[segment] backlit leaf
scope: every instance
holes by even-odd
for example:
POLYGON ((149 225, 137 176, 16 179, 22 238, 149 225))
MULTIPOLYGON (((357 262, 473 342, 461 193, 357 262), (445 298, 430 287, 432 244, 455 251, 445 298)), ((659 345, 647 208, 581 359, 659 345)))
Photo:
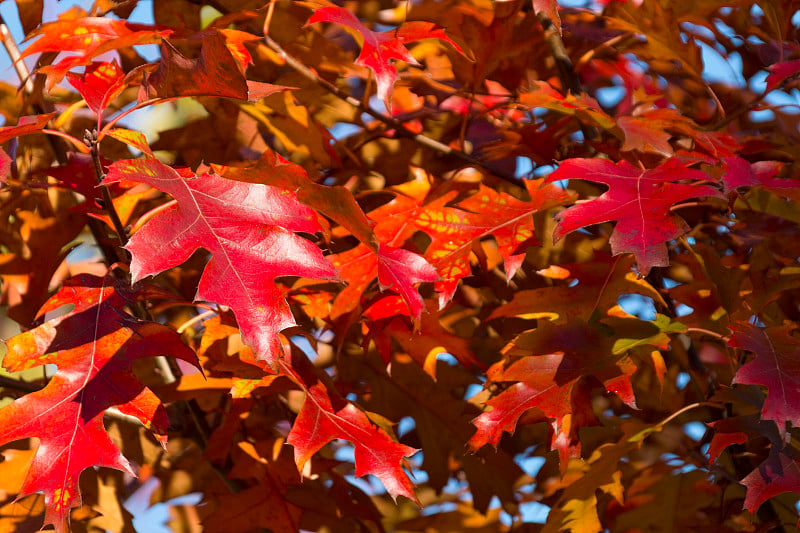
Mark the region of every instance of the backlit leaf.
POLYGON ((300 276, 331 279, 336 277, 336 272, 317 247, 293 232, 315 233, 321 229, 313 212, 298 202, 294 193, 272 187, 233 181, 208 173, 197 176, 185 171, 181 173, 153 159, 117 161, 110 168, 104 184, 126 180, 148 184, 171 195, 178 203, 159 213, 131 238, 126 248, 132 253, 131 274, 135 281, 181 264, 201 247, 212 255, 198 287, 197 298, 232 307, 246 340, 259 357, 275 367, 281 352, 277 335, 282 330, 295 324, 291 311, 275 281, 278 276, 300 276))
POLYGON ((447 36, 442 28, 428 22, 415 21, 406 23, 396 29, 383 32, 374 32, 365 27, 361 21, 347 9, 335 6, 324 6, 316 9, 306 24, 321 22, 333 22, 354 30, 362 39, 361 51, 355 63, 371 69, 375 74, 377 86, 377 95, 385 104, 387 109, 391 111, 391 92, 397 77, 397 69, 390 61, 397 60, 414 65, 419 64, 404 45, 423 39, 436 38, 449 44, 458 51, 463 53, 460 47, 447 36))
POLYGON ((606 184, 610 189, 595 199, 582 202, 568 209, 559 215, 559 222, 554 235, 556 242, 568 233, 593 224, 616 220, 616 225, 610 239, 612 254, 634 253, 640 273, 645 276, 653 266, 667 266, 669 262, 665 242, 683 235, 689 228, 685 221, 671 212, 670 208, 681 201, 704 196, 721 197, 721 192, 709 186, 674 183, 681 180, 702 181, 708 177, 700 171, 687 168, 687 164, 673 158, 652 170, 638 169, 623 160, 616 164, 610 161, 599 159, 573 159, 562 162, 558 169, 548 176, 547 182, 569 179, 580 179, 606 184))
POLYGON ((46 509, 45 522, 54 525, 59 533, 65 531, 69 510, 81 504, 78 482, 81 471, 87 468, 104 466, 134 473, 130 465, 107 435, 103 425, 104 412, 112 406, 137 418, 157 436, 162 443, 166 443, 167 415, 159 399, 132 374, 131 367, 135 360, 145 357, 168 355, 196 364, 196 357, 173 330, 160 324, 139 321, 121 311, 126 302, 113 279, 84 275, 71 280, 39 310, 41 318, 65 305, 75 306, 70 312, 5 341, 9 349, 2 364, 8 370, 17 371, 46 364, 56 364, 59 370, 42 390, 27 395, 0 410, 0 444, 34 436, 40 439, 40 444, 20 494, 44 492, 46 509))

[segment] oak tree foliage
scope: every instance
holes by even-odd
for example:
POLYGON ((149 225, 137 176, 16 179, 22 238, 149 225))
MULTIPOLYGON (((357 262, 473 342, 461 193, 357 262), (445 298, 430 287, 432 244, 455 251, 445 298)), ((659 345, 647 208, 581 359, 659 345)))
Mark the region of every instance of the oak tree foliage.
POLYGON ((237 533, 313 531, 575 531, 788 531, 797 528, 800 487, 800 116, 797 101, 800 66, 800 27, 796 3, 785 0, 611 0, 560 5, 554 0, 430 0, 408 1, 244 0, 96 1, 87 9, 72 7, 51 20, 43 1, 16 0, 25 43, 4 37, 6 51, 21 49, 17 83, 0 82, 0 295, 7 335, 0 390, 0 531, 135 531, 134 521, 153 528, 157 507, 168 509, 171 530, 237 533))

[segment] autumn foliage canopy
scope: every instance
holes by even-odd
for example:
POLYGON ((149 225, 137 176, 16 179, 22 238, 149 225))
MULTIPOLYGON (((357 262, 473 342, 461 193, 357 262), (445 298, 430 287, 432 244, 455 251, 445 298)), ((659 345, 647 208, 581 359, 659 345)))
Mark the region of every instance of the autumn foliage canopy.
POLYGON ((0 380, 0 531, 153 531, 169 520, 169 530, 231 533, 312 531, 741 532, 797 530, 800 492, 800 92, 800 20, 790 0, 613 0, 559 4, 554 0, 291 1, 287 0, 104 0, 48 18, 42 1, 16 0, 24 43, 2 32, 19 81, 0 84, 0 275, 7 347, 0 380))

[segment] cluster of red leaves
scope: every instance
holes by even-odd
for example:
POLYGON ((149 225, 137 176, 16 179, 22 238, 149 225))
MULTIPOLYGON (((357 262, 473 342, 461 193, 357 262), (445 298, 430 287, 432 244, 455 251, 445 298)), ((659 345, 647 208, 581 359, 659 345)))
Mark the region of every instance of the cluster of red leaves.
POLYGON ((357 13, 328 2, 215 2, 216 19, 193 1, 153 2, 154 25, 129 22, 126 5, 98 0, 90 13, 74 9, 43 25, 37 2, 17 2, 31 42, 21 56, 40 55, 31 92, 8 87, 0 111, 13 124, 0 129, 0 197, 2 302, 24 331, 6 341, 7 348, 0 390, 13 399, 0 407, 0 529, 30 528, 35 517, 63 532, 70 526, 122 531, 133 526, 122 506, 152 482, 161 483, 160 501, 200 492, 204 503, 185 515, 186 527, 228 532, 316 530, 525 530, 524 506, 546 505, 550 512, 540 531, 750 530, 798 523, 792 503, 800 492, 800 342, 797 117, 775 107, 766 121, 752 117, 798 73, 790 2, 770 3, 770 16, 759 15, 751 2, 704 2, 667 6, 655 0, 600 2, 597 9, 560 9, 555 1, 425 1, 357 13), (699 40, 741 58, 746 77, 769 72, 761 93, 706 82, 699 40), (202 113, 176 105, 175 123, 154 125, 159 141, 119 124, 131 111, 189 98, 202 113), (148 64, 133 46, 159 44, 159 60, 148 64), (362 115, 373 90, 389 112, 362 115), (731 33, 759 38, 762 51, 740 46, 731 33), (518 160, 531 161, 537 178, 514 174, 518 160), (81 263, 69 252, 91 253, 93 240, 99 255, 81 263), (679 424, 706 422, 702 437, 679 424), (92 467, 111 467, 138 481, 92 467), (357 481, 371 474, 381 486, 357 481))

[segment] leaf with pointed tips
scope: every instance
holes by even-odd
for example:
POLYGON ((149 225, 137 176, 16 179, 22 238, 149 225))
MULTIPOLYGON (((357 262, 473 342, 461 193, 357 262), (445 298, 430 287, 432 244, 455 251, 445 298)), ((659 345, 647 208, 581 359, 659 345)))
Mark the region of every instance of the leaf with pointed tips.
POLYGON ((99 466, 115 468, 134 474, 129 464, 109 438, 103 426, 103 417, 106 410, 115 405, 121 411, 137 418, 157 436, 162 443, 166 443, 167 415, 159 399, 132 374, 131 367, 136 359, 167 354, 197 365, 195 353, 184 344, 178 334, 166 326, 137 320, 121 311, 127 302, 114 279, 83 275, 67 281, 59 292, 44 304, 39 313, 40 318, 66 305, 74 305, 74 310, 6 341, 9 350, 2 365, 12 372, 47 364, 56 364, 60 369, 43 389, 25 396, 0 410, 0 444, 30 437, 38 437, 40 444, 21 491, 22 495, 43 491, 46 505, 45 523, 55 525, 57 531, 63 533, 70 509, 80 505, 79 476, 84 469, 99 466))
POLYGON ((375 475, 384 485, 392 498, 402 495, 418 503, 411 480, 403 468, 406 459, 418 451, 392 439, 386 431, 372 422, 365 413, 340 396, 325 382, 326 376, 321 374, 305 356, 293 353, 291 365, 281 364, 282 371, 302 388, 307 396, 287 440, 295 449, 295 460, 300 471, 311 456, 329 442, 338 438, 351 442, 355 448, 355 476, 375 475))
POLYGON ((767 85, 766 90, 767 92, 771 91, 780 85, 789 78, 796 76, 800 73, 800 59, 782 62, 771 64, 769 68, 770 74, 766 77, 765 81, 767 85))
POLYGON ((46 87, 49 90, 64 77, 69 70, 80 65, 89 65, 94 57, 109 51, 136 45, 160 43, 161 39, 171 34, 173 30, 167 28, 135 23, 104 17, 83 17, 75 19, 64 19, 44 24, 31 33, 27 38, 40 37, 21 52, 21 59, 40 52, 78 52, 78 55, 67 57, 54 64, 41 67, 38 71, 47 75, 46 87))
POLYGON ((524 201, 482 185, 479 190, 453 207, 445 206, 450 197, 446 196, 420 209, 414 221, 415 225, 426 233, 432 240, 425 254, 434 265, 443 279, 436 286, 441 307, 451 300, 460 280, 471 273, 469 259, 474 241, 491 235, 497 244, 497 250, 504 260, 506 279, 510 281, 524 260, 527 246, 539 244, 534 232, 532 215, 538 212, 569 201, 572 195, 555 185, 543 184, 543 180, 527 180, 525 184, 531 200, 524 201))
POLYGON ((627 405, 636 406, 630 379, 637 366, 627 357, 613 354, 612 339, 601 336, 598 331, 582 322, 574 321, 565 325, 554 325, 543 321, 537 329, 523 333, 504 349, 504 360, 488 369, 489 383, 514 383, 486 403, 492 409, 480 415, 473 421, 477 430, 468 443, 471 448, 476 450, 486 444, 498 445, 504 432, 513 433, 520 417, 528 410, 538 408, 551 422, 554 431, 550 447, 559 449, 562 471, 566 468, 568 458, 579 454, 580 446, 577 429, 595 421, 595 416, 586 401, 588 397, 585 378, 593 377, 600 381, 608 391, 615 392, 627 405))
POLYGON ((774 420, 782 434, 785 430, 785 423, 790 422, 795 427, 800 426, 800 350, 800 341, 791 335, 794 328, 792 325, 764 329, 748 325, 736 325, 734 335, 730 338, 729 346, 743 349, 756 354, 755 359, 743 365, 736 373, 734 383, 765 386, 768 392, 761 414, 763 419, 774 420))
MULTIPOLYGON (((414 283, 438 281, 436 270, 421 256, 411 251, 384 244, 398 239, 383 227, 379 227, 364 214, 350 191, 344 187, 329 187, 311 182, 301 167, 289 161, 268 149, 255 164, 247 167, 213 167, 221 174, 232 179, 253 183, 264 183, 296 192, 298 200, 332 219, 360 240, 362 244, 340 256, 357 258, 354 265, 357 275, 349 268, 340 269, 342 278, 350 284, 349 291, 359 293, 377 276, 382 290, 391 289, 399 293, 406 303, 415 321, 419 320, 424 304, 420 295, 414 288, 414 283)), ((332 259, 338 267, 348 263, 332 259)))
POLYGON ((94 62, 87 66, 85 71, 81 76, 70 72, 66 75, 69 82, 83 97, 90 109, 99 115, 115 97, 119 95, 125 87, 125 76, 117 62, 94 62))
POLYGON ((783 450, 779 451, 773 448, 768 458, 740 482, 747 487, 747 491, 744 503, 746 509, 753 513, 766 501, 773 497, 786 492, 798 493, 800 489, 800 463, 786 454, 783 450))
POLYGON ((739 157, 723 158, 726 169, 725 174, 721 177, 725 192, 730 193, 740 188, 759 186, 774 190, 800 190, 800 182, 793 179, 782 179, 774 177, 782 170, 783 164, 777 161, 759 161, 752 164, 739 157))
POLYGON ((232 181, 213 174, 193 175, 185 170, 181 173, 154 159, 118 161, 111 166, 104 184, 127 180, 148 184, 172 196, 178 203, 159 213, 132 236, 127 246, 133 257, 131 271, 134 282, 181 264, 201 247, 212 253, 199 284, 197 298, 229 306, 235 313, 245 341, 253 348, 259 359, 266 360, 273 369, 282 351, 277 336, 280 331, 296 324, 289 308, 274 279, 280 276, 300 276, 322 279, 336 279, 336 271, 325 259, 318 247, 292 232, 315 233, 321 229, 314 212, 299 202, 293 192, 269 186, 232 181))
POLYGON ((461 48, 446 35, 443 29, 432 23, 418 21, 408 22, 396 29, 383 32, 374 32, 365 27, 361 21, 349 10, 336 6, 326 6, 316 9, 306 24, 321 22, 333 22, 354 30, 362 39, 361 51, 355 63, 368 68, 374 72, 377 85, 377 95, 391 113, 391 92, 397 77, 397 70, 390 61, 397 60, 414 65, 419 64, 404 44, 423 39, 435 38, 448 43, 459 52, 463 54, 461 48))
POLYGON ((638 169, 625 161, 615 164, 611 161, 599 159, 572 159, 562 162, 558 169, 549 175, 546 182, 574 179, 579 179, 606 184, 610 189, 597 198, 579 203, 560 214, 554 238, 557 242, 566 234, 590 225, 616 220, 616 224, 610 240, 613 255, 629 252, 634 254, 640 273, 645 276, 653 266, 667 266, 669 262, 665 242, 676 238, 687 232, 689 228, 685 221, 670 211, 671 207, 681 201, 704 196, 721 197, 721 193, 711 186, 673 183, 680 180, 701 181, 708 178, 703 172, 687 168, 689 163, 671 159, 652 170, 638 169))

